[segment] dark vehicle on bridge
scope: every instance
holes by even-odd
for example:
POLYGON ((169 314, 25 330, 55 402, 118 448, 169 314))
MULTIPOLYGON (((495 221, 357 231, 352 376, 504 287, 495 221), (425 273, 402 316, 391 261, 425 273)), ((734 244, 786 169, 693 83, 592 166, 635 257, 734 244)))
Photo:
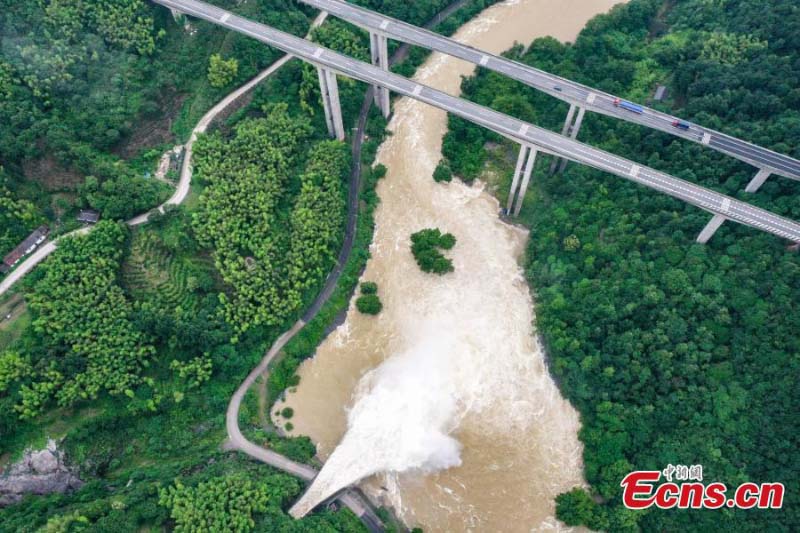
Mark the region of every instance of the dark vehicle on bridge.
POLYGON ((620 99, 619 97, 614 100, 614 105, 623 109, 639 114, 643 114, 644 110, 642 106, 626 101, 620 99))
POLYGON ((690 125, 688 122, 681 120, 675 120, 672 124, 672 126, 682 130, 687 131, 690 129, 690 125))

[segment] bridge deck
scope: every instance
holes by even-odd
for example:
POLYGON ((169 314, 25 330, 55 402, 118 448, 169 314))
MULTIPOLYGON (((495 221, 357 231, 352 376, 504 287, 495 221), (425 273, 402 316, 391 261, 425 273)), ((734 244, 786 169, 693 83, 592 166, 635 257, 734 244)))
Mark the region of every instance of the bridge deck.
POLYGON ((581 84, 506 58, 482 51, 435 33, 340 0, 300 0, 305 3, 366 29, 400 41, 447 54, 508 76, 559 99, 603 114, 656 129, 703 145, 757 167, 769 169, 772 173, 800 181, 800 161, 720 132, 686 121, 690 126, 687 131, 671 126, 677 117, 646 107, 641 115, 628 112, 613 105, 617 97, 581 84))
POLYGON ((396 93, 422 101, 485 127, 515 141, 624 178, 656 190, 726 218, 800 243, 800 224, 767 211, 614 155, 468 101, 453 96, 322 47, 312 42, 238 16, 218 7, 196 0, 152 0, 156 3, 211 22, 244 34, 296 56, 308 62, 328 68, 343 75, 374 85, 385 87, 396 93))

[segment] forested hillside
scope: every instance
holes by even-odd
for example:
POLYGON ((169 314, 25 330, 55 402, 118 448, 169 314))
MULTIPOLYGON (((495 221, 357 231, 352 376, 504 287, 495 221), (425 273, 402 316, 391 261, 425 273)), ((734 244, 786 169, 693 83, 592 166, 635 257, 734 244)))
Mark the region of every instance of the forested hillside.
POLYGON ((331 267, 341 240, 344 218, 344 182, 350 167, 349 154, 344 143, 329 141, 317 144, 308 155, 307 169, 294 180, 289 176, 298 174, 297 163, 311 130, 308 120, 289 117, 286 105, 265 108, 267 117, 240 122, 232 140, 226 142, 219 135, 204 137, 198 145, 196 164, 198 181, 206 186, 193 219, 195 231, 201 244, 214 250, 215 263, 224 281, 232 287, 232 293, 221 295, 226 319, 239 334, 259 325, 277 326, 283 323, 299 309, 304 291, 320 281, 331 267))
MULTIPOLYGON (((290 62, 195 144, 193 189, 185 204, 152 216, 146 226, 128 228, 109 219, 86 235, 62 242, 54 254, 15 287, 25 319, 14 319, 15 334, 0 336, 0 468, 15 462, 26 447, 41 448, 48 437, 55 439, 85 485, 74 493, 29 497, 0 511, 0 531, 133 531, 221 529, 248 531, 364 532, 363 526, 348 510, 322 510, 296 522, 284 512, 303 488, 300 481, 221 448, 226 438, 224 412, 232 393, 277 337, 305 312, 331 270, 344 235, 344 204, 351 164, 350 149, 344 143, 328 140, 317 87, 305 81, 302 63, 290 62)), ((0 253, 4 253, 44 221, 58 232, 67 230, 77 208, 90 206, 101 210, 105 219, 125 218, 154 207, 169 192, 167 186, 146 177, 162 152, 185 139, 205 110, 281 54, 256 42, 193 19, 173 19, 168 11, 144 0, 89 2, 85 0, 0 1, 0 165, 0 253)), ((331 301, 286 351, 288 355, 270 377, 269 401, 297 379, 294 372, 301 359, 310 355, 336 316, 346 306, 368 256, 377 197, 373 188, 386 169, 371 167, 386 121, 373 109, 362 156, 363 184, 354 251, 331 301)), ((265 418, 255 389, 242 403, 241 426, 248 438, 299 461, 313 462, 314 446, 306 437, 283 438, 265 418)), ((213 3, 297 34, 304 34, 316 13, 290 0, 220 0, 213 3)), ((317 31, 318 42, 363 54, 369 43, 368 35, 340 22, 317 31)), ((419 24, 450 2, 367 2, 419 24)), ((366 86, 341 80, 342 103, 348 127, 354 123, 366 86)), ((480 0, 459 11, 456 20, 464 21, 492 0, 480 0)), ((411 70, 423 54, 416 51, 402 68, 411 70)))
MULTIPOLYGON (((800 258, 786 241, 728 222, 706 246, 693 243, 709 214, 611 175, 571 164, 563 175, 547 176, 550 158, 541 158, 521 218, 532 230, 525 268, 536 296, 537 326, 547 345, 551 369, 565 394, 582 413, 585 474, 591 486, 589 498, 580 490, 558 498, 559 517, 568 522, 611 531, 794 531, 800 529, 798 502, 800 411, 796 392, 800 369, 798 331, 800 324, 800 258), (785 483, 787 492, 783 510, 625 511, 620 502, 620 480, 631 470, 661 470, 668 464, 703 464, 705 482, 724 481, 730 488, 744 481, 785 483)), ((657 83, 669 86, 668 100, 654 106, 796 157, 800 155, 800 10, 793 0, 688 0, 680 2, 635 0, 593 20, 572 46, 546 38, 508 52, 513 58, 642 103, 651 99, 657 83)), ((774 176, 755 196, 742 192, 756 170, 694 144, 612 119, 588 115, 579 138, 591 144, 793 218, 800 219, 799 186, 791 180, 774 176)), ((502 77, 483 71, 463 83, 466 95, 475 100, 560 131, 567 106, 502 77)), ((445 150, 454 172, 468 180, 479 176, 486 166, 503 171, 497 194, 505 201, 515 156, 510 145, 485 144, 499 139, 458 119, 451 119, 445 150)))
MULTIPOLYGON (((99 209, 106 218, 124 219, 148 210, 170 195, 166 184, 148 178, 160 153, 185 137, 202 114, 233 87, 276 59, 280 53, 234 33, 192 21, 173 21, 169 11, 144 0, 131 0, 88 2, 83 0, 13 1, 0 1, 0 145, 0 165, 4 166, 15 195, 36 204, 39 217, 47 217, 57 226, 69 226, 70 216, 79 206, 99 209), (220 85, 212 83, 205 75, 214 52, 237 63, 236 73, 220 85)), ((262 0, 239 7, 246 15, 300 35, 308 29, 309 16, 284 0, 262 0)), ((237 7, 238 1, 218 2, 225 7, 237 7)), ((0 256, 9 250, 4 240, 0 245, 0 256)))

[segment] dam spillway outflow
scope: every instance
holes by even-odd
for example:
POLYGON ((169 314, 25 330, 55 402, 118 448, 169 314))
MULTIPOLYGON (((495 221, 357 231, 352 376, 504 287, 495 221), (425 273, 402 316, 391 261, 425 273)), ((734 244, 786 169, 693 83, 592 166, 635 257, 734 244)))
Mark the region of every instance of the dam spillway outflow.
MULTIPOLYGON (((544 353, 535 334, 532 296, 519 263, 528 237, 524 231, 498 220, 499 205, 483 184, 435 183, 431 176, 441 156, 442 137, 446 130, 446 114, 419 102, 396 99, 389 128, 394 134, 381 146, 377 158, 389 171, 377 188, 380 198, 370 259, 362 280, 378 282, 384 307, 379 317, 360 315, 352 305, 345 321, 300 369, 301 383, 284 404, 294 409, 293 434, 309 435, 318 445, 319 456, 327 461, 318 476, 290 513, 299 517, 355 482, 380 503, 391 505, 408 526, 421 525, 428 531, 501 531, 562 530, 567 527, 555 520, 555 496, 583 483, 578 413, 563 399, 546 369, 544 353), (432 226, 455 235, 458 242, 449 253, 456 271, 441 277, 422 273, 409 252, 410 234, 432 226)), ((593 15, 609 10, 616 0, 511 0, 488 9, 458 31, 455 39, 496 54, 545 34, 570 41, 593 15)), ((471 74, 474 65, 433 53, 414 79, 457 96, 462 76, 471 74)))

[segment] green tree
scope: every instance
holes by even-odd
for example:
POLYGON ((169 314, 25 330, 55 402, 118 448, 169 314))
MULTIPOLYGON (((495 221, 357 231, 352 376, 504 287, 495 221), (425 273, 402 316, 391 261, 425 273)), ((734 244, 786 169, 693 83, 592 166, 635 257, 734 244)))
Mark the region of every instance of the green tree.
POLYGON ((223 59, 220 54, 213 54, 210 58, 208 73, 208 79, 211 86, 221 88, 230 84, 236 77, 238 73, 238 62, 234 57, 227 60, 223 59))
POLYGON ((440 275, 454 271, 452 261, 441 253, 440 249, 448 250, 453 248, 456 243, 456 238, 450 233, 442 234, 440 229, 424 229, 411 235, 411 251, 419 267, 425 272, 435 273, 440 275))
POLYGON ((44 218, 34 204, 27 200, 15 198, 13 194, 6 186, 6 178, 2 167, 0 165, 0 258, 19 244, 37 226, 44 222, 44 218))
POLYGON ((198 533, 204 531, 216 531, 228 533, 245 533, 253 530, 255 526, 254 515, 266 512, 271 498, 266 486, 255 483, 241 475, 218 478, 199 483, 196 487, 186 487, 178 480, 174 485, 159 491, 159 504, 170 509, 170 515, 175 521, 175 532, 180 533, 198 533))
POLYGON ((378 296, 374 294, 367 294, 359 297, 356 301, 356 306, 359 311, 364 314, 375 315, 379 314, 382 309, 382 304, 378 296))
POLYGON ((378 285, 374 282, 363 282, 360 286, 361 294, 366 295, 377 294, 378 290, 378 285))
POLYGON ((450 182, 452 179, 452 171, 447 161, 443 159, 438 164, 434 172, 433 177, 436 182, 450 182))
POLYGON ((569 526, 587 525, 595 530, 602 530, 606 529, 608 525, 606 520, 602 513, 602 509, 593 501, 591 497, 584 489, 579 488, 575 488, 570 491, 556 496, 556 512, 557 518, 569 526))
POLYGON ((14 81, 12 67, 7 62, 0 61, 0 100, 5 99, 11 99, 14 81))
POLYGON ((298 157, 300 144, 309 134, 308 119, 290 117, 286 104, 266 109, 266 118, 244 120, 237 126, 233 138, 226 142, 220 135, 202 136, 196 145, 196 178, 207 185, 201 196, 199 209, 193 216, 193 226, 201 245, 212 248, 216 266, 233 291, 221 295, 225 317, 239 334, 254 326, 280 324, 299 309, 306 293, 323 280, 334 263, 343 228, 345 203, 343 185, 349 171, 350 157, 346 145, 337 141, 323 141, 311 148, 304 171, 299 177, 299 192, 293 197, 287 195, 289 174, 298 157))

